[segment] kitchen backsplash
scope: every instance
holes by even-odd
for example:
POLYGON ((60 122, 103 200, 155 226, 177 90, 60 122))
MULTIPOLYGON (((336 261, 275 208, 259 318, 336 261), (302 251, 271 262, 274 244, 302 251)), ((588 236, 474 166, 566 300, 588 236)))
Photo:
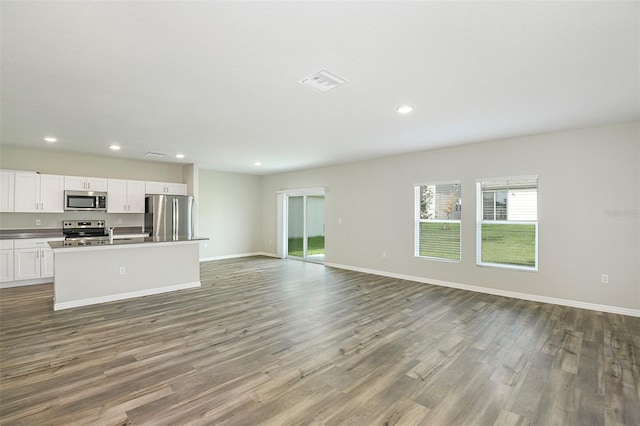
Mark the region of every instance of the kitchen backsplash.
POLYGON ((13 229, 54 228, 61 229, 63 220, 105 220, 105 226, 139 226, 142 228, 144 224, 144 214, 108 214, 105 212, 67 212, 63 213, 0 213, 0 229, 13 229), (40 225, 35 224, 39 219, 40 225))

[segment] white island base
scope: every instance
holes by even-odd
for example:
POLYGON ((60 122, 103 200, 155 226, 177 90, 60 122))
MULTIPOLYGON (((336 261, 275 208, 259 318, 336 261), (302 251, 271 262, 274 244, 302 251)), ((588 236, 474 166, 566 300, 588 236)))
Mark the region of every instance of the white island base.
POLYGON ((158 242, 131 244, 119 244, 85 247, 53 247, 55 271, 54 280, 54 310, 59 310, 179 290, 200 287, 199 254, 199 240, 191 241, 158 242))

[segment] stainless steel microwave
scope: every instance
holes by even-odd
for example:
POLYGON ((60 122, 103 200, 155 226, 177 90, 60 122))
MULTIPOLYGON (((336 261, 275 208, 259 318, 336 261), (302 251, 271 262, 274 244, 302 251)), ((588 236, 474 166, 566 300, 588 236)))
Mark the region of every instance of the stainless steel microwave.
POLYGON ((107 211, 107 192, 87 191, 64 191, 64 211, 107 211))

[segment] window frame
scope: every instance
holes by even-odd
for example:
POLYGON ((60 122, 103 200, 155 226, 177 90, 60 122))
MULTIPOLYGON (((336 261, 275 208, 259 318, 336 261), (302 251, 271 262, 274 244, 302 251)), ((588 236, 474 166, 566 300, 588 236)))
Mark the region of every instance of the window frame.
MULTIPOLYGON (((539 181, 538 175, 525 175, 521 176, 499 177, 476 179, 476 266, 515 270, 520 271, 537 272, 539 269, 539 214, 538 203, 539 181), (484 224, 493 225, 534 225, 535 233, 534 266, 529 266, 505 263, 485 262, 482 261, 482 228, 484 224), (536 220, 498 220, 494 219, 498 216, 497 205, 497 193, 503 189, 497 189, 482 190, 483 183, 518 181, 535 180, 536 200, 536 220), (484 202, 484 196, 485 192, 493 192, 493 220, 489 219, 485 219, 484 202)), ((507 197, 505 205, 505 215, 508 219, 508 207, 509 209, 508 195, 509 189, 505 189, 507 193, 507 197)))
POLYGON ((462 260, 462 247, 463 243, 462 236, 462 184, 461 180, 450 180, 448 181, 422 182, 414 184, 414 256, 415 258, 453 263, 460 263, 462 260), (422 223, 457 223, 459 227, 459 257, 455 259, 443 257, 429 256, 420 255, 420 236, 422 223), (421 191, 422 186, 456 185, 457 183, 459 190, 459 202, 455 203, 453 212, 460 214, 460 219, 423 219, 420 217, 421 209, 420 203, 421 191))

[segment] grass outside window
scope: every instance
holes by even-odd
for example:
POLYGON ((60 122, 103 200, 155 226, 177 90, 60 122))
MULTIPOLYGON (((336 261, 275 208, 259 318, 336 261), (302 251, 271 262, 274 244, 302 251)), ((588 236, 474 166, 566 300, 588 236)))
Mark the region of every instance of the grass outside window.
POLYGON ((458 261, 461 257, 460 248, 460 222, 420 222, 419 249, 419 256, 445 259, 458 261))
POLYGON ((536 267, 536 224, 481 224, 482 242, 481 263, 489 263, 511 265, 526 267, 536 267))

